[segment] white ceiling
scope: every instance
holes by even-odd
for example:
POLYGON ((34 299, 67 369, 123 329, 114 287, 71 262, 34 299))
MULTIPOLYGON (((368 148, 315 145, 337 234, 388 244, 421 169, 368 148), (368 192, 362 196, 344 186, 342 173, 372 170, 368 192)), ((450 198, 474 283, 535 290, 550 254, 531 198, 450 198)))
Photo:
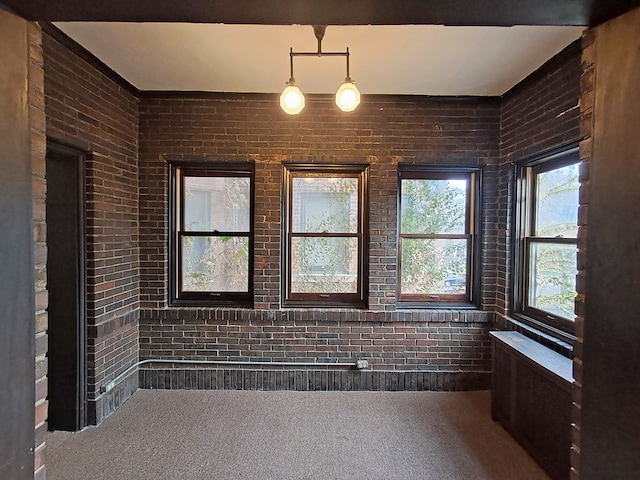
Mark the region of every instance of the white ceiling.
MULTIPOLYGON (((350 50, 350 75, 363 94, 474 95, 501 95, 581 35, 583 27, 547 26, 481 27, 451 27, 428 25, 402 25, 398 26, 328 26, 322 44, 322 52, 350 50)), ((54 24, 140 90, 150 90, 275 93, 281 91, 289 77, 289 49, 299 52, 315 52, 318 44, 311 26, 227 25, 218 24, 62 22, 54 24)), ((304 93, 333 93, 344 80, 346 69, 345 57, 294 57, 294 72, 297 84, 304 93)))

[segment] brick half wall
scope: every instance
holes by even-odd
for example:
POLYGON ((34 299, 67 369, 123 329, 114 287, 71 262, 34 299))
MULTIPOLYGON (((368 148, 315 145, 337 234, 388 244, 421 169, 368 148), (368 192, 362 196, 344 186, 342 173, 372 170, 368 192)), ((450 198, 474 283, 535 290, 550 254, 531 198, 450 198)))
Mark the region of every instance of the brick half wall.
POLYGON ((490 367, 490 345, 488 335, 492 314, 474 311, 438 311, 382 312, 338 310, 299 310, 259 311, 224 309, 162 310, 143 310, 140 321, 140 359, 170 359, 277 362, 348 362, 363 359, 368 361, 374 370, 409 370, 488 371, 490 367))

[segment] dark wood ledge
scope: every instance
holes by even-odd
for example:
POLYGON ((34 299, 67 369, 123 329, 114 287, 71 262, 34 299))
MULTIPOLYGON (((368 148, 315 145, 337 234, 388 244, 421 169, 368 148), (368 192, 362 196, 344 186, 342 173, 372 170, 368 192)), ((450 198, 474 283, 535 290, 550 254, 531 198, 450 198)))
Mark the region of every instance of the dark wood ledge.
POLYGON ((515 331, 494 331, 489 333, 492 338, 504 344, 511 349, 525 357, 532 363, 551 372, 560 378, 571 384, 573 383, 572 366, 572 360, 515 331))

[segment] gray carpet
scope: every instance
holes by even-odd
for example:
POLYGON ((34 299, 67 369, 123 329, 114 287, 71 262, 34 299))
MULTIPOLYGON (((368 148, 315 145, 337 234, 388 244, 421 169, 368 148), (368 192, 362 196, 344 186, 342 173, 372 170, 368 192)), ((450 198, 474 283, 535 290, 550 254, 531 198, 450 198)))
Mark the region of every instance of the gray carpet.
POLYGON ((547 480, 547 476, 501 426, 490 420, 489 392, 270 392, 248 391, 158 391, 140 390, 115 413, 100 425, 78 433, 54 432, 48 435, 47 480, 154 479, 199 480, 266 479, 325 480, 332 479, 511 480, 547 480))

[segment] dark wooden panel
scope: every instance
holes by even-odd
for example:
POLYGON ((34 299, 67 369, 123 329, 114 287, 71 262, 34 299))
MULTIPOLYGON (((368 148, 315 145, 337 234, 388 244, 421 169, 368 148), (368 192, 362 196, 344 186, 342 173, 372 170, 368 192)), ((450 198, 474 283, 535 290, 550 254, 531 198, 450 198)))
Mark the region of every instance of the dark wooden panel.
POLYGON ((501 423, 504 427, 548 473, 554 479, 568 479, 570 474, 571 420, 570 416, 572 401, 571 360, 531 340, 516 332, 492 332, 493 367, 492 376, 492 417, 501 423))
POLYGON ((570 431, 571 391, 537 372, 527 364, 522 362, 517 362, 514 375, 515 383, 515 416, 513 420, 513 429, 517 434, 522 444, 526 446, 531 455, 548 471, 553 478, 563 479, 569 477, 570 467, 570 450, 571 444, 570 431))
POLYGON ((27 44, 27 23, 0 9, 0 57, 3 63, 0 72, 0 172, 0 291, 0 478, 15 480, 33 478, 33 456, 35 421, 35 338, 32 221, 31 152, 27 96, 27 67, 29 58, 27 44))
POLYGON ((391 7, 389 0, 352 0, 348 2, 341 0, 223 0, 214 2, 207 0, 160 1, 156 0, 114 0, 107 2, 97 2, 93 0, 4 0, 7 5, 29 20, 66 21, 193 22, 243 24, 319 24, 328 25, 351 24, 423 24, 508 26, 517 24, 530 25, 595 25, 622 13, 638 5, 637 0, 623 0, 615 2, 595 2, 591 0, 540 0, 535 2, 506 0, 460 0, 453 2, 446 0, 396 0, 391 7))
POLYGON ((586 480, 607 478, 624 479, 638 478, 640 473, 640 417, 637 410, 640 405, 640 327, 638 309, 640 286, 640 137, 637 130, 640 125, 640 9, 595 30, 595 96, 592 155, 589 167, 588 221, 583 354, 580 478, 586 480))
POLYGON ((514 391, 512 387, 513 381, 514 357, 507 352, 505 348, 496 348, 494 341, 492 347, 492 361, 493 365, 492 372, 492 418, 496 421, 503 423, 508 423, 515 416, 513 409, 515 405, 513 399, 514 391))

